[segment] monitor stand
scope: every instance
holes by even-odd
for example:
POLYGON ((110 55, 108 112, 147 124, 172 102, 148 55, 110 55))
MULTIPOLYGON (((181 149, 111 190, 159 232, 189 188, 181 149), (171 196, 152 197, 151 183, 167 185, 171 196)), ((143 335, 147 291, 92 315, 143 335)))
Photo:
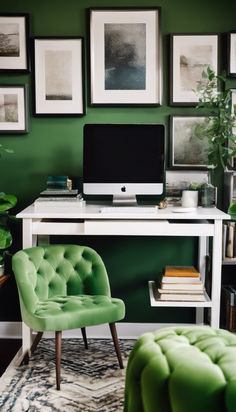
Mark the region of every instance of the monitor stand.
POLYGON ((126 195, 122 194, 124 195, 113 195, 113 200, 112 204, 117 206, 118 205, 137 206, 137 200, 136 195, 126 195))

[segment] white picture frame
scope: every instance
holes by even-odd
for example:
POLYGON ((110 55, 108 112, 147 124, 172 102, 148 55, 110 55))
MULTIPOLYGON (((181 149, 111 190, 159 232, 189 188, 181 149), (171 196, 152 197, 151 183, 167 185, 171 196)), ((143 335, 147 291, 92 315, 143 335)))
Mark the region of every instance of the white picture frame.
POLYGON ((0 85, 0 135, 9 134, 24 134, 28 133, 28 108, 27 89, 27 85, 23 84, 24 85, 0 85))
POLYGON ((34 81, 35 95, 34 116, 85 116, 84 74, 83 41, 83 37, 36 37, 33 39, 34 53, 34 81))
POLYGON ((236 116, 236 88, 232 88, 230 89, 231 91, 231 111, 232 115, 236 116))
POLYGON ((208 66, 217 74, 219 69, 219 34, 172 34, 170 37, 170 99, 170 106, 196 106, 198 102, 198 97, 195 91, 197 87, 197 82, 202 80, 202 71, 206 70, 208 66))
POLYGON ((161 28, 161 12, 160 8, 98 8, 94 9, 89 9, 90 31, 90 105, 137 106, 157 106, 162 104, 162 51, 161 28))
POLYGON ((227 75, 230 77, 236 77, 236 31, 232 31, 228 33, 227 52, 227 75))

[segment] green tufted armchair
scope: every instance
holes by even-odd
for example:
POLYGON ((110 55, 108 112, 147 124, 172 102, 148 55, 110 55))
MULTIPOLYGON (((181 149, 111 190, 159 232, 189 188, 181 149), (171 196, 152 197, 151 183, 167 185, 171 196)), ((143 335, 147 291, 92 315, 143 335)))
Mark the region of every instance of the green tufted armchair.
POLYGON ((120 367, 123 368, 122 359, 117 336, 115 322, 125 318, 125 306, 122 300, 111 297, 108 276, 102 259, 94 250, 88 247, 75 245, 48 245, 46 246, 39 246, 19 251, 13 256, 12 265, 18 288, 21 312, 23 322, 32 329, 39 332, 39 340, 44 331, 55 331, 56 341, 56 373, 57 389, 60 390, 60 375, 61 341, 62 330, 81 328, 85 345, 87 349, 86 327, 105 323, 109 324, 120 367))

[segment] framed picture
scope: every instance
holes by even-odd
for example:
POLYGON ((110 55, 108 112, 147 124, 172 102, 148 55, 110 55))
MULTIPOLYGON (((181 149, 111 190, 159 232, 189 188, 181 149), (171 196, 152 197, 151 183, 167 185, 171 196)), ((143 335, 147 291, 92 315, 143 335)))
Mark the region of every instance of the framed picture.
POLYGON ((175 106, 195 106, 198 101, 198 97, 195 91, 197 87, 197 82, 202 80, 202 73, 209 65, 217 75, 218 74, 219 62, 219 55, 218 51, 219 45, 219 34, 172 34, 170 37, 170 105, 175 106))
POLYGON ((21 72, 29 72, 29 21, 28 14, 0 14, 0 72, 10 72, 14 73, 21 72))
MULTIPOLYGON (((231 88, 231 112, 234 117, 235 115, 235 125, 232 130, 233 134, 236 135, 236 89, 231 88)), ((233 157, 232 162, 231 164, 234 170, 236 170, 236 157, 233 157)), ((230 140, 228 143, 228 145, 232 145, 233 144, 230 140)))
POLYGON ((232 115, 236 116, 236 89, 231 88, 231 109, 232 115))
POLYGON ((195 129, 198 124, 204 123, 206 117, 202 116, 174 115, 170 117, 170 135, 171 139, 170 144, 170 167, 178 169, 178 168, 199 169, 207 169, 208 154, 209 148, 208 144, 207 139, 200 140, 195 133, 195 129))
POLYGON ((84 76, 83 38, 79 37, 39 37, 33 39, 34 60, 35 100, 34 115, 41 116, 80 116, 85 115, 84 76))
POLYGON ((236 31, 232 31, 228 33, 228 37, 227 46, 228 44, 227 51, 227 75, 230 77, 236 77, 236 31))
POLYGON ((28 132, 28 128, 27 91, 27 85, 0 85, 0 134, 24 134, 28 132))
POLYGON ((89 9, 90 27, 90 82, 91 92, 90 105, 137 106, 159 106, 162 102, 162 64, 161 13, 160 8, 96 8, 94 9, 89 9))
POLYGON ((209 171, 198 170, 166 170, 166 197, 169 204, 174 204, 176 205, 181 204, 182 191, 189 188, 190 184, 195 183, 199 185, 210 182, 210 176, 209 171))

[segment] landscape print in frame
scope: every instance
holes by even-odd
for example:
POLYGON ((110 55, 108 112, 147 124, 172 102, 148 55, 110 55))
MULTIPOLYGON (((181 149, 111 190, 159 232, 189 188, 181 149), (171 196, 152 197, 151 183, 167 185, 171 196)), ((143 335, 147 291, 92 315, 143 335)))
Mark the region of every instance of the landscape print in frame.
POLYGON ((34 115, 40 116, 81 116, 85 114, 84 88, 83 57, 83 39, 80 37, 68 37, 64 38, 58 37, 39 37, 33 39, 34 51, 35 96, 35 104, 34 115))
POLYGON ((208 65, 218 75, 218 64, 219 34, 171 34, 170 39, 171 66, 170 69, 170 105, 175 106, 195 106, 198 101, 198 97, 195 91, 197 87, 197 82, 202 80, 202 72, 207 70, 208 65))
POLYGON ((228 33, 227 50, 227 73, 229 77, 236 77, 236 31, 232 31, 228 33))
POLYGON ((25 73, 29 72, 29 21, 28 14, 0 14, 0 73, 6 72, 17 73, 25 73))
POLYGON ((28 132, 27 94, 27 85, 0 85, 0 134, 24 134, 28 132))
POLYGON ((207 169, 207 166, 209 147, 207 139, 200 139, 196 136, 195 131, 196 126, 200 124, 204 124, 206 117, 202 116, 180 115, 170 115, 170 134, 171 138, 170 145, 170 167, 174 169, 207 169))
POLYGON ((195 183, 199 186, 205 183, 209 183, 210 180, 209 171, 201 170, 166 170, 166 197, 169 204, 181 205, 181 201, 182 191, 189 188, 190 184, 195 183))
POLYGON ((231 108, 232 116, 233 114, 236 118, 236 87, 235 89, 231 89, 231 108))
POLYGON ((116 106, 123 105, 140 105, 144 106, 148 105, 159 106, 162 102, 162 69, 161 24, 160 8, 115 8, 111 9, 103 8, 97 8, 93 9, 89 9, 90 25, 90 86, 91 92, 90 105, 112 105, 116 106))

